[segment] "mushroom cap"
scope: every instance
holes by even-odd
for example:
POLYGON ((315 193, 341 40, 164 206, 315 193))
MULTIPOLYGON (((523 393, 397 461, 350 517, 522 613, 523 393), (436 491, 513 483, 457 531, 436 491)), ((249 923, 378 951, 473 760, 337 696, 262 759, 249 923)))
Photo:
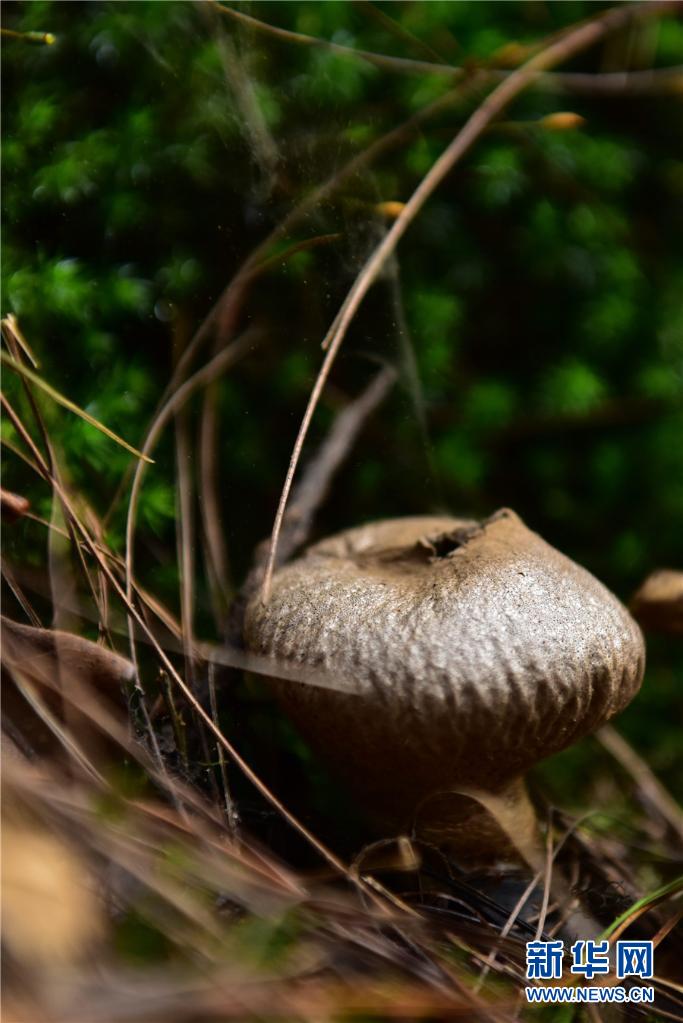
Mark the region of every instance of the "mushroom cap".
POLYGON ((419 801, 453 786, 498 790, 538 761, 596 729, 629 703, 642 682, 645 649, 639 627, 619 601, 595 578, 528 529, 515 513, 505 508, 481 523, 442 516, 389 520, 342 532, 309 548, 303 556, 276 572, 268 604, 253 598, 246 611, 245 638, 250 649, 301 669, 306 682, 276 682, 278 697, 308 739, 349 778, 370 804, 379 804, 394 823, 399 807, 411 814, 419 801), (322 685, 310 684, 311 668, 321 673, 322 685))

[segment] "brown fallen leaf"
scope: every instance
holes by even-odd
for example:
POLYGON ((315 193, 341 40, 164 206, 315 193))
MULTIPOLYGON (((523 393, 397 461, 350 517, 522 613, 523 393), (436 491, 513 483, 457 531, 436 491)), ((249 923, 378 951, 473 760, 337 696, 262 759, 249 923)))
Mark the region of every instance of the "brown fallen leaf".
POLYGON ((55 748, 53 731, 45 723, 50 716, 59 722, 68 721, 70 732, 81 743, 90 746, 93 739, 99 744, 99 737, 88 713, 89 701, 94 701, 122 720, 126 714, 126 691, 134 681, 135 675, 133 664, 125 658, 95 643, 76 635, 61 631, 30 627, 0 615, 2 647, 1 656, 3 673, 2 716, 13 725, 36 752, 53 753, 55 748), (41 717, 40 706, 45 708, 46 714, 41 717))

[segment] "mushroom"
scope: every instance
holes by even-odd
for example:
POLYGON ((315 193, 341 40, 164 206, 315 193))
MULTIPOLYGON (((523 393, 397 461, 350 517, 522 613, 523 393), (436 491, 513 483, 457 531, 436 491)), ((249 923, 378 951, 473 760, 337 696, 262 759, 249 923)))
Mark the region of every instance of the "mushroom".
POLYGON ((640 630, 625 608, 600 582, 529 529, 513 511, 504 508, 482 522, 444 517, 416 517, 383 521, 351 529, 318 543, 276 573, 268 603, 252 597, 245 614, 245 641, 250 650, 274 658, 273 685, 288 715, 314 748, 349 783, 382 835, 408 833, 467 858, 488 859, 511 852, 500 825, 482 808, 488 799, 511 815, 521 834, 533 832, 534 818, 522 777, 534 764, 598 728, 629 703, 641 684, 645 650, 640 630), (277 680, 277 664, 300 668, 305 682, 277 680), (312 670, 319 675, 320 685, 311 684, 312 670))

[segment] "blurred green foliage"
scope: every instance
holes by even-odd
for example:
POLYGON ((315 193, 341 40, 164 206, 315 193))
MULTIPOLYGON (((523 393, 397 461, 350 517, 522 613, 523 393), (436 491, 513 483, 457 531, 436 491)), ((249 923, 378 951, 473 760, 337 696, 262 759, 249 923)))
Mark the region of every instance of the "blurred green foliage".
MULTIPOLYGON (((402 384, 370 425, 317 524, 325 532, 373 517, 439 510, 485 514, 502 505, 514 506, 533 528, 606 580, 624 599, 651 569, 681 564, 683 528, 683 267, 680 254, 683 166, 680 93, 571 94, 547 85, 528 90, 447 178, 400 246, 398 261, 404 312, 388 280, 377 283, 354 323, 311 435, 310 453, 342 400, 356 394, 383 360, 403 366, 402 384), (560 132, 542 126, 541 117, 568 109, 586 118, 582 128, 560 132), (413 346, 420 384, 410 376, 405 344, 413 346)), ((444 75, 380 69, 352 55, 276 39, 237 24, 208 3, 69 3, 36 1, 9 5, 4 18, 12 30, 54 32, 53 46, 4 41, 4 313, 15 312, 48 381, 138 447, 179 354, 249 252, 302 198, 372 142, 454 88, 444 75)), ((406 199, 486 90, 469 86, 413 134, 359 171, 292 230, 288 243, 337 232, 338 239, 281 261, 253 286, 240 313, 238 328, 255 322, 265 335, 258 351, 221 382, 219 462, 225 533, 237 579, 247 567, 252 546, 268 532, 295 433, 320 361, 319 344, 357 270, 388 224, 377 204, 406 199)), ((576 3, 258 3, 243 8, 266 22, 362 49, 454 64, 502 63, 510 47, 537 41, 600 9, 598 4, 576 3)), ((70 480, 107 519, 110 541, 121 548, 127 491, 118 489, 131 459, 81 420, 44 406, 70 480)), ((644 693, 623 720, 625 731, 671 784, 675 784, 681 656, 672 643, 654 644, 644 693)), ((166 432, 141 496, 139 573, 170 605, 177 605, 174 532, 176 503, 172 429, 166 432)), ((573 71, 641 70, 683 61, 683 25, 670 16, 631 27, 573 62, 573 71)), ((18 461, 8 458, 5 479, 45 513, 49 496, 18 461)), ((27 557, 46 537, 34 523, 25 523, 5 538, 11 555, 27 557)), ((592 760, 579 752, 565 795, 592 760)), ((199 587, 200 627, 208 627, 206 591, 199 587)), ((16 396, 19 388, 6 371, 6 387, 16 396)))

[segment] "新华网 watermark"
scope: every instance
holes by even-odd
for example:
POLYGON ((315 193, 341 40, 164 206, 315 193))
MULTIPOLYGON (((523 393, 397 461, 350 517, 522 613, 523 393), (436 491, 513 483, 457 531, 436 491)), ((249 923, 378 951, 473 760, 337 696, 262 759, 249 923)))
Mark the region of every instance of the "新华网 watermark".
MULTIPOLYGON (((617 941, 613 948, 608 941, 579 940, 572 944, 570 974, 589 981, 612 974, 619 980, 630 978, 649 979, 653 977, 653 941, 617 941)), ((588 986, 541 984, 528 985, 525 990, 528 1003, 616 1003, 651 1004, 654 1000, 654 988, 650 986, 637 986, 629 981, 629 985, 592 984, 588 986)), ((563 940, 544 941, 526 942, 526 976, 528 980, 549 981, 562 979, 565 952, 563 940)))

